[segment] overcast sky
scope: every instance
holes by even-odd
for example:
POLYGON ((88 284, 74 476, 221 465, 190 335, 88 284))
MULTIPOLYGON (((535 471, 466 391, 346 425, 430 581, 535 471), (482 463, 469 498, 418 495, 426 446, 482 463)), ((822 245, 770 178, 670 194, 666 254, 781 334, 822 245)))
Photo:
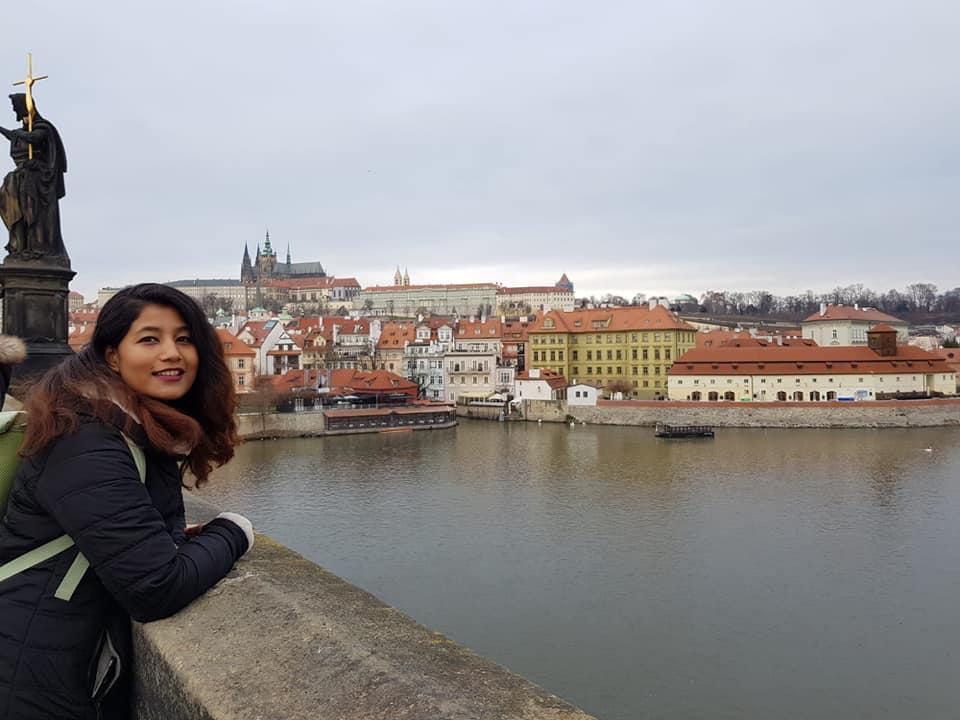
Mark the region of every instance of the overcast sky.
MULTIPOLYGON (((879 290, 924 280, 946 288, 960 285, 960 5, 954 0, 658 0, 621 2, 404 0, 329 2, 307 1, 19 2, 4 13, 0 66, 4 83, 23 77, 27 50, 34 52, 34 72, 51 76, 36 85, 37 108, 59 128, 70 160, 62 211, 64 238, 78 274, 73 286, 89 297, 99 286, 200 277, 237 277, 245 241, 253 251, 267 227, 281 256, 289 243, 294 261, 321 260, 330 274, 356 277, 363 285, 390 284, 395 266, 408 267, 413 283, 494 281, 512 285, 552 283, 566 271, 578 293, 700 293, 708 289, 766 289, 786 293, 860 282, 879 290)), ((5 110, 0 125, 13 126, 13 113, 5 110)))

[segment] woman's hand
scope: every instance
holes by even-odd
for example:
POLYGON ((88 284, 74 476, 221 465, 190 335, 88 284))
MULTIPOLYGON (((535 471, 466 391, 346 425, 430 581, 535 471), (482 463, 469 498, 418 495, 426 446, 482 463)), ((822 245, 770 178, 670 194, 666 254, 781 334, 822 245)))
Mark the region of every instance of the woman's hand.
POLYGON ((203 532, 204 524, 202 523, 196 523, 198 524, 187 525, 185 529, 185 534, 189 537, 194 537, 199 535, 203 532))

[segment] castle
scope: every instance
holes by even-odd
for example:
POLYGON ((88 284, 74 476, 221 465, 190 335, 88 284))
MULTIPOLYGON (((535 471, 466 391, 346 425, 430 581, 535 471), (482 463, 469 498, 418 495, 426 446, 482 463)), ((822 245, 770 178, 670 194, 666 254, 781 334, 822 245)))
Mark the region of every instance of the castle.
POLYGON ((269 280, 306 279, 327 278, 321 262, 308 262, 292 263, 288 244, 285 262, 278 262, 276 251, 272 248, 269 232, 267 231, 263 250, 258 243, 254 262, 252 261, 246 243, 244 251, 241 268, 241 283, 250 285, 269 280))

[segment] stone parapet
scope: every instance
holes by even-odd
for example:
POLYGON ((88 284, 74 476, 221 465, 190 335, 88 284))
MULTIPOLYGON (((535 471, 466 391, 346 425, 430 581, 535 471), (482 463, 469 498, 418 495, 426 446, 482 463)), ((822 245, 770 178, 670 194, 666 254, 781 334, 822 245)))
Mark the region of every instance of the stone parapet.
MULTIPOLYGON (((222 582, 173 618, 134 627, 136 716, 137 720, 288 720, 322 718, 345 720, 587 720, 591 717, 535 685, 416 622, 395 609, 268 538, 259 534, 254 548, 222 582)), ((199 510, 191 501, 187 513, 196 520, 199 510)))
POLYGON ((876 401, 852 403, 718 403, 615 401, 602 401, 597 407, 570 406, 565 409, 573 419, 587 423, 638 426, 653 426, 660 422, 671 425, 708 425, 716 427, 811 428, 872 428, 927 427, 960 425, 960 399, 910 401, 876 401))

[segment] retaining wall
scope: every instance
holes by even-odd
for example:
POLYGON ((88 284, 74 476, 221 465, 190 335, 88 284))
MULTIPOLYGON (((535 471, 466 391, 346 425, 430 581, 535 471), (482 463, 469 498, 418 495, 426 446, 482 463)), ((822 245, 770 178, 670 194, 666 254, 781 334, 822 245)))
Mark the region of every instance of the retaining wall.
MULTIPOLYGON (((136 720, 292 720, 322 718, 345 720, 589 720, 590 716, 535 685, 416 622, 381 601, 260 534, 253 549, 222 582, 174 617, 144 625, 134 623, 136 720)), ((188 500, 188 514, 192 522, 215 513, 188 500)))
POLYGON ((597 424, 652 426, 659 422, 674 425, 708 425, 718 427, 820 428, 847 428, 921 427, 960 425, 960 399, 912 401, 879 401, 852 403, 698 403, 622 401, 601 401, 597 407, 568 406, 565 411, 577 420, 597 424))

